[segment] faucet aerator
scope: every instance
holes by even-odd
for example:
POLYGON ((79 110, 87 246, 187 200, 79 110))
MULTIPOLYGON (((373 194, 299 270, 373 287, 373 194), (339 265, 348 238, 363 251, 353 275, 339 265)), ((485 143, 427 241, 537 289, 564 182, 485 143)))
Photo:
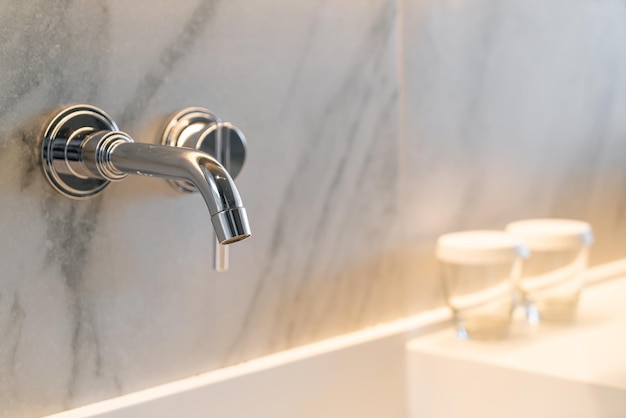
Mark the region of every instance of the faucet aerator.
POLYGON ((212 216, 211 220, 219 242, 224 245, 233 243, 249 237, 251 233, 246 211, 244 207, 239 207, 219 212, 212 216))

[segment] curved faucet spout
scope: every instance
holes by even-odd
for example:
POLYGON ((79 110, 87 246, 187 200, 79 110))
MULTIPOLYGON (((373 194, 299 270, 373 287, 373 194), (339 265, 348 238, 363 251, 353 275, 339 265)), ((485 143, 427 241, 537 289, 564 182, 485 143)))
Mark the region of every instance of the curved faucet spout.
POLYGON ((202 195, 209 209, 212 221, 218 240, 222 244, 229 244, 249 237, 251 233, 246 212, 237 189, 231 177, 221 164, 208 154, 196 150, 149 144, 129 142, 121 142, 110 147, 108 159, 112 168, 124 173, 152 176, 164 178, 185 180, 193 184, 202 195))

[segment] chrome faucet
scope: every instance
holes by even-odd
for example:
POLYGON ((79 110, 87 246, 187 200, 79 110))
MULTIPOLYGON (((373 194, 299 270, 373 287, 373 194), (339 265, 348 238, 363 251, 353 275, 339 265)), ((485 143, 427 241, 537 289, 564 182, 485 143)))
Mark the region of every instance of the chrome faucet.
POLYGON ((219 244, 229 244, 249 237, 251 233, 246 212, 234 182, 224 167, 213 157, 205 152, 186 147, 137 143, 126 133, 119 131, 114 121, 100 109, 87 105, 76 105, 61 110, 45 128, 41 148, 41 157, 45 175, 55 189, 66 196, 77 199, 89 198, 102 191, 110 182, 124 179, 129 174, 134 174, 158 177, 184 182, 194 186, 202 195, 208 207, 219 244))

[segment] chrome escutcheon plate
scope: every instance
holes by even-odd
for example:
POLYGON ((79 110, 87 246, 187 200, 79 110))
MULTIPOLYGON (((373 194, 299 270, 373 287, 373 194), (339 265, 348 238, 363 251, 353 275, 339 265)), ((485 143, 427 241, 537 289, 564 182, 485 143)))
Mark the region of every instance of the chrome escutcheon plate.
POLYGON ((99 193, 110 183, 109 180, 88 178, 77 173, 71 166, 80 163, 80 148, 84 139, 91 134, 98 131, 117 131, 118 127, 112 119, 104 112, 96 107, 88 105, 73 105, 62 109, 56 113, 50 122, 46 126, 42 135, 41 152, 41 161, 45 176, 53 187, 62 194, 73 199, 86 199, 99 193))

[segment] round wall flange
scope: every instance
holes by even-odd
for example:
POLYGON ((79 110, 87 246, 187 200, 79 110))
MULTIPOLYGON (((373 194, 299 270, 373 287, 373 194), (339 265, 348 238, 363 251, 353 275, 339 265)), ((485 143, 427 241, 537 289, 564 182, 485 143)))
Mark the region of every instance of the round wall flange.
POLYGON ((220 118, 205 108, 197 107, 190 107, 181 110, 170 117, 166 124, 162 137, 162 144, 171 146, 182 147, 195 148, 195 141, 192 145, 189 140, 196 134, 213 124, 220 122, 220 118))
MULTIPOLYGON (((205 108, 197 107, 190 107, 182 110, 170 117, 164 130, 161 141, 163 145, 190 148, 204 152, 210 155, 223 165, 233 179, 237 177, 243 166, 246 154, 246 144, 244 134, 230 123, 221 121, 217 116, 205 108)), ((167 180, 175 189, 185 192, 196 192, 196 187, 186 181, 178 180, 167 180)))
POLYGON ((81 144, 86 137, 97 131, 117 131, 118 127, 112 119, 103 111, 96 107, 88 105, 74 105, 62 109, 56 113, 43 131, 41 147, 41 159, 45 176, 54 188, 63 195, 76 199, 85 199, 93 196, 100 192, 111 182, 107 180, 87 177, 76 172, 74 168, 77 164, 81 164, 80 160, 81 154, 81 144))

